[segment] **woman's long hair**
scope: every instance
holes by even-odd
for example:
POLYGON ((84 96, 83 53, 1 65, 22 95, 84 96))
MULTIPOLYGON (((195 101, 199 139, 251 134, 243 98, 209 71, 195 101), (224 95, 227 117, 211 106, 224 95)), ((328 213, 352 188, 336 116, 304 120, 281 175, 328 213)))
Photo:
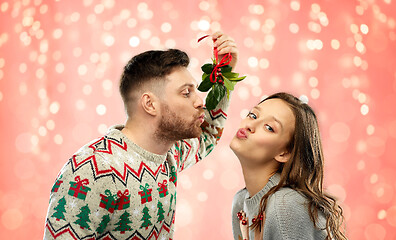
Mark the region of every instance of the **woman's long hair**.
MULTIPOLYGON (((327 239, 347 239, 344 233, 343 226, 343 213, 335 198, 323 192, 323 182, 324 160, 320 135, 316 115, 309 106, 290 94, 284 93, 276 93, 263 100, 274 99, 280 99, 286 102, 292 110, 295 117, 295 130, 288 145, 288 149, 291 154, 289 161, 281 164, 278 171, 281 175, 279 184, 270 189, 261 199, 259 211, 259 215, 264 216, 267 203, 269 197, 278 190, 283 187, 289 187, 305 195, 309 202, 308 207, 310 217, 315 227, 317 227, 318 215, 319 210, 323 212, 326 219, 326 230, 328 235, 327 239)), ((251 228, 261 230, 262 223, 259 219, 252 224, 251 228)))

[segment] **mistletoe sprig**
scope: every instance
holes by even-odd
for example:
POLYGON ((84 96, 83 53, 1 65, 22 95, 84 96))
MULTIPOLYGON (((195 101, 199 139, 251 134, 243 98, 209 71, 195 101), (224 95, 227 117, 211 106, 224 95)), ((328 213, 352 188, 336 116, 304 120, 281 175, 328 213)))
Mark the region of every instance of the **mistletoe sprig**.
MULTIPOLYGON (((212 59, 213 63, 204 64, 201 68, 203 72, 202 81, 198 88, 199 91, 204 92, 211 90, 208 94, 206 98, 206 107, 209 111, 215 109, 218 104, 223 97, 227 94, 227 97, 229 97, 230 91, 234 90, 234 87, 236 83, 246 78, 246 76, 239 77, 239 73, 232 72, 232 67, 228 65, 232 59, 232 55, 228 52, 219 62, 217 49, 215 46, 214 51, 214 58, 212 59)), ((205 38, 210 35, 205 36, 200 38, 198 42, 205 38)))

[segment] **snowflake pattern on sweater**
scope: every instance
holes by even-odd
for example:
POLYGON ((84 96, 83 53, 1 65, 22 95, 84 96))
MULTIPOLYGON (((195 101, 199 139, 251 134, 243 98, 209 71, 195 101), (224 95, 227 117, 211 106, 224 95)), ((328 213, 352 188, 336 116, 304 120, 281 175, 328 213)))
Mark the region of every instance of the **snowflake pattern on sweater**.
POLYGON ((45 226, 44 239, 130 239, 134 240, 153 239, 173 239, 176 203, 177 173, 193 165, 201 160, 211 152, 221 136, 227 115, 226 111, 229 105, 229 100, 225 96, 216 109, 211 111, 205 110, 205 122, 201 125, 202 133, 199 138, 177 141, 165 155, 158 155, 147 151, 133 143, 120 130, 124 127, 120 125, 111 127, 106 135, 89 143, 78 150, 62 168, 51 190, 49 206, 45 226))

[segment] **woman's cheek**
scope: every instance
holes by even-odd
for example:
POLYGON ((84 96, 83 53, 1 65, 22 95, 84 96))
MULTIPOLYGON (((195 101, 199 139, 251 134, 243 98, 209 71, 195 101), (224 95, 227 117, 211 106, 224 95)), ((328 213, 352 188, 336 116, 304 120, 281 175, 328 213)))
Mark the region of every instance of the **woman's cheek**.
POLYGON ((265 152, 265 154, 270 154, 278 149, 279 145, 280 144, 279 139, 277 139, 275 135, 261 134, 260 138, 255 139, 255 148, 262 150, 259 152, 265 152))
POLYGON ((255 135, 259 137, 255 137, 257 138, 251 140, 254 140, 256 146, 265 147, 265 148, 269 147, 273 147, 277 145, 276 137, 265 133, 258 133, 260 134, 255 135))

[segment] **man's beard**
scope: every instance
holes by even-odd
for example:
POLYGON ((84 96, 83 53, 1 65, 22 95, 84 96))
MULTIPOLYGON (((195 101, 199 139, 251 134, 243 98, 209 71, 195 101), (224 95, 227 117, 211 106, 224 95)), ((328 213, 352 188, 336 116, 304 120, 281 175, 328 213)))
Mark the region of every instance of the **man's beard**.
POLYGON ((155 132, 155 136, 160 140, 167 141, 176 141, 184 139, 195 138, 199 137, 202 132, 200 125, 197 120, 203 112, 199 112, 196 116, 194 116, 192 121, 188 122, 182 119, 179 115, 169 109, 168 105, 164 105, 162 111, 163 113, 158 128, 155 132))

